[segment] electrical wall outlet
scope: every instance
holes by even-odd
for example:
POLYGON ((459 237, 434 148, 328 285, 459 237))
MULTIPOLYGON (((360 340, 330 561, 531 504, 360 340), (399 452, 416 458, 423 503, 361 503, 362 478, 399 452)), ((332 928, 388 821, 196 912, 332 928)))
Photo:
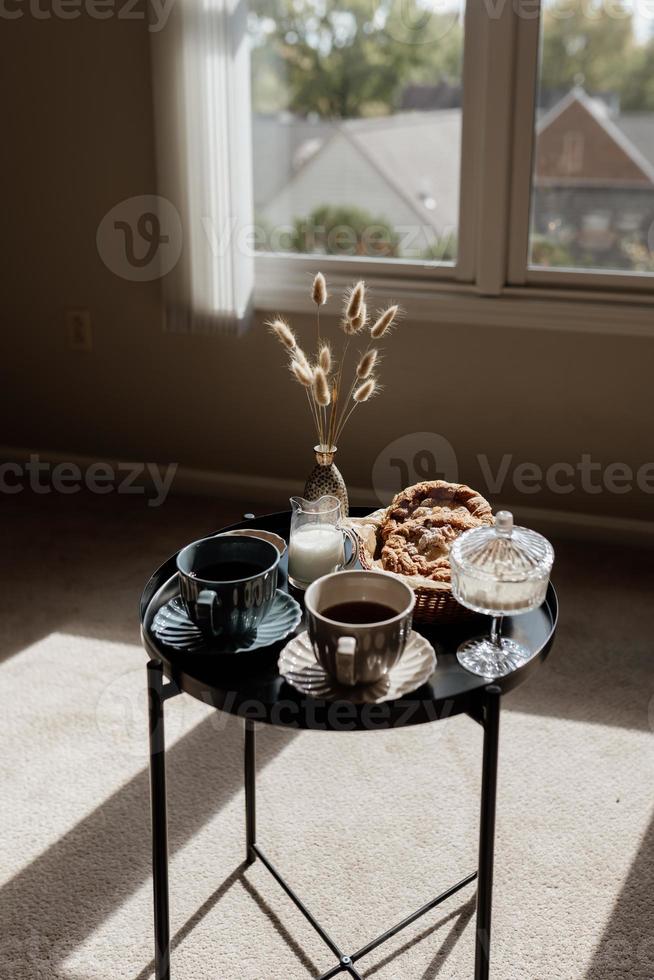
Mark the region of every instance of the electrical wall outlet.
POLYGON ((68 342, 70 349, 87 352, 92 350, 92 329, 91 324, 90 311, 86 309, 72 309, 66 311, 66 323, 68 335, 68 342))

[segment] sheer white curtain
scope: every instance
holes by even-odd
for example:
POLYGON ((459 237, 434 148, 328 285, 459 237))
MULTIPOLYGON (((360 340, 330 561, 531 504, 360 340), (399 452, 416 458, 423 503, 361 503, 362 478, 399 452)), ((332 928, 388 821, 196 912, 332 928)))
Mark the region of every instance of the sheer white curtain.
POLYGON ((155 112, 158 192, 178 209, 182 225, 183 245, 180 261, 163 281, 168 330, 184 332, 238 332, 246 327, 250 316, 254 281, 254 258, 249 236, 253 223, 249 53, 247 33, 247 0, 174 0, 167 24, 151 34, 155 112))

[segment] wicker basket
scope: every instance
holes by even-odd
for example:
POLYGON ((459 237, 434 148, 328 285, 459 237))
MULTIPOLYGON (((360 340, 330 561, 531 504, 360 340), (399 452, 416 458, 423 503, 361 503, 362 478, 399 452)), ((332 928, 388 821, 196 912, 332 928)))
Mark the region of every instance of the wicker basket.
MULTIPOLYGON (((472 617, 476 614, 460 605, 453 597, 450 585, 445 583, 435 583, 433 587, 412 586, 416 599, 413 617, 416 622, 431 624, 444 624, 458 622, 472 617)), ((375 566, 363 541, 359 540, 359 560, 361 565, 364 569, 373 570, 375 566)))
MULTIPOLYGON (((411 576, 397 575, 413 589, 416 599, 413 618, 415 622, 429 624, 448 624, 462 621, 473 617, 475 613, 460 605, 453 596, 449 583, 432 583, 414 586, 411 582, 411 576)), ((379 565, 366 539, 361 535, 360 530, 367 525, 369 529, 369 538, 372 532, 371 521, 377 515, 371 515, 366 519, 352 519, 350 523, 359 532, 358 557, 362 568, 369 570, 379 569, 379 565)), ((377 534, 374 539, 378 542, 377 534)))

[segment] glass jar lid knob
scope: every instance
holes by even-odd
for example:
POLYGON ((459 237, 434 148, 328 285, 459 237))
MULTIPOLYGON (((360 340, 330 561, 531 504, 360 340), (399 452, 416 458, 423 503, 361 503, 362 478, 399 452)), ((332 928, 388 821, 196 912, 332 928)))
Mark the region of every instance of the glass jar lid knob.
POLYGON ((514 523, 512 513, 506 510, 498 511, 495 517, 495 529, 499 537, 510 538, 512 535, 514 523))

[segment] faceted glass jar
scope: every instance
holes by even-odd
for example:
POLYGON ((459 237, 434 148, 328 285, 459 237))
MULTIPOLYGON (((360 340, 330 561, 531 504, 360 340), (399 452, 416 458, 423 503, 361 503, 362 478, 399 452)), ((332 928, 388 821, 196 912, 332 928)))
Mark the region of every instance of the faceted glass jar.
POLYGON ((549 541, 537 532, 521 527, 514 527, 512 514, 506 510, 497 513, 494 526, 477 528, 467 532, 455 541, 450 551, 452 593, 456 600, 466 608, 494 617, 490 636, 471 639, 462 645, 457 654, 460 663, 472 672, 493 678, 501 677, 522 665, 530 658, 531 652, 511 639, 501 636, 502 617, 506 614, 516 615, 536 608, 544 602, 555 553, 549 541))
POLYGON ((461 604, 478 612, 490 615, 525 612, 540 606, 544 600, 554 559, 553 549, 549 541, 537 532, 521 527, 514 527, 512 515, 506 511, 497 513, 495 526, 477 528, 465 533, 454 542, 450 551, 453 595, 461 604))

